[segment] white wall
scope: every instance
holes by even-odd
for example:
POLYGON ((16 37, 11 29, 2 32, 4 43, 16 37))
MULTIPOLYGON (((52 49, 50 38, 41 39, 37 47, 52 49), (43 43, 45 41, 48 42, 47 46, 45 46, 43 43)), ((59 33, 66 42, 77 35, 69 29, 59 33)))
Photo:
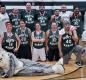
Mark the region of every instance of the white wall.
MULTIPOLYGON (((11 9, 15 8, 20 9, 25 9, 25 6, 6 6, 6 9, 11 9)), ((61 6, 45 6, 45 9, 54 9, 52 10, 57 9, 61 9, 61 6)), ((32 9, 36 9, 39 10, 39 6, 32 6, 32 9)), ((73 5, 69 5, 71 6, 67 6, 67 9, 71 9, 72 10, 73 9, 73 5)))

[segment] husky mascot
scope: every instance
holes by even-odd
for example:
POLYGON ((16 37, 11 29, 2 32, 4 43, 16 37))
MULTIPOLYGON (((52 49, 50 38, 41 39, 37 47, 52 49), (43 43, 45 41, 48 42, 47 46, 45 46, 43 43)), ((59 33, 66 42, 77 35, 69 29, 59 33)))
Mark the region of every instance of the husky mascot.
POLYGON ((59 73, 64 73, 63 61, 62 57, 56 64, 52 65, 46 64, 42 64, 32 61, 28 59, 20 59, 16 58, 14 54, 12 53, 7 52, 1 48, 0 49, 0 76, 6 78, 11 77, 15 75, 20 76, 27 76, 35 74, 40 75, 40 74, 44 75, 44 74, 59 73))

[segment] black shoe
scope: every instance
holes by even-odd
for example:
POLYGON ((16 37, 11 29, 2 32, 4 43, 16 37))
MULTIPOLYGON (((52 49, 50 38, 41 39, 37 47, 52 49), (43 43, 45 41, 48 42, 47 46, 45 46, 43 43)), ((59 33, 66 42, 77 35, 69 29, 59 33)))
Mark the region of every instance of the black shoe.
POLYGON ((76 64, 80 69, 82 67, 82 63, 80 62, 76 62, 76 64))

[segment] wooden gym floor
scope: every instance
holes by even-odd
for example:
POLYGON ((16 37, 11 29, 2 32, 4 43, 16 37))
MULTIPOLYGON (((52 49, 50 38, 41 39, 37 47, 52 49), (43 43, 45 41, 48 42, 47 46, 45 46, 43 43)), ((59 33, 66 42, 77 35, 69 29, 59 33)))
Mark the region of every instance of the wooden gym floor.
MULTIPOLYGON (((86 66, 85 64, 82 68, 78 68, 75 64, 75 55, 73 54, 68 65, 64 65, 65 69, 65 73, 63 74, 55 74, 44 76, 17 76, 10 78, 0 78, 0 80, 86 80, 86 66)), ((45 62, 43 63, 51 64, 55 64, 55 62, 45 62)), ((86 55, 84 59, 85 61, 86 63, 86 55)), ((83 45, 81 42, 80 40, 80 44, 83 45)))

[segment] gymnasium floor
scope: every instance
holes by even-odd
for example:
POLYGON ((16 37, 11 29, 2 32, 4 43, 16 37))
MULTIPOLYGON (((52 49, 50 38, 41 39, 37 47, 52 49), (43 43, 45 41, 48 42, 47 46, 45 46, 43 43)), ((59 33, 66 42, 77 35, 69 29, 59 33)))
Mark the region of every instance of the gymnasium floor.
MULTIPOLYGON (((86 66, 81 67, 83 68, 79 68, 74 64, 75 60, 75 56, 73 55, 72 55, 72 59, 70 61, 68 65, 65 65, 65 73, 63 74, 55 74, 44 76, 21 76, 23 77, 19 76, 15 76, 11 78, 7 78, 9 79, 5 78, 0 78, 0 80, 86 80, 86 66)), ((45 63, 51 64, 55 64, 55 62, 47 62, 45 63)))

